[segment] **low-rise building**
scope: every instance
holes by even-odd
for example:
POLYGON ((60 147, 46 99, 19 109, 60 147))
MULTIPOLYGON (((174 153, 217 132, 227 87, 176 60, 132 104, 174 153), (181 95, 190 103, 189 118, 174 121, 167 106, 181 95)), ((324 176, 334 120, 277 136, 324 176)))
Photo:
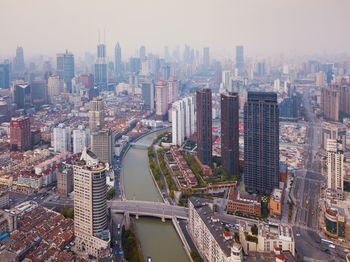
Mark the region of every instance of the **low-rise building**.
POLYGON ((219 220, 212 210, 202 199, 194 197, 189 197, 189 212, 188 231, 200 254, 204 259, 204 261, 236 262, 243 261, 242 248, 240 244, 235 242, 231 234, 224 229, 219 220))
POLYGON ((229 193, 228 195, 227 202, 227 211, 230 212, 239 212, 245 214, 253 215, 257 216, 261 216, 261 204, 258 197, 256 196, 241 192, 235 188, 232 188, 229 193))
POLYGON ((281 217, 282 215, 282 207, 284 199, 284 187, 285 183, 281 182, 280 183, 280 187, 274 189, 270 197, 269 206, 270 216, 274 216, 281 217))

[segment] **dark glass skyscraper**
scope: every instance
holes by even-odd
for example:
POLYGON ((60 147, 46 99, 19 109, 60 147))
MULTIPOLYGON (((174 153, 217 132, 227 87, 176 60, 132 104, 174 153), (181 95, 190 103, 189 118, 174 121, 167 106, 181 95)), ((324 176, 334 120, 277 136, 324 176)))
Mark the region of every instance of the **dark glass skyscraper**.
POLYGON ((97 47, 97 59, 95 65, 95 72, 94 76, 95 80, 95 85, 101 88, 106 88, 107 86, 107 67, 106 52, 106 48, 104 44, 99 44, 97 47))
POLYGON ((198 157, 203 164, 211 166, 212 164, 212 96, 211 89, 207 88, 196 92, 197 123, 196 125, 197 129, 197 151, 198 157))
POLYGON ((279 110, 277 102, 277 94, 270 92, 248 92, 248 98, 244 108, 244 180, 246 191, 253 193, 267 194, 271 193, 273 189, 279 185, 279 110))
POLYGON ((121 48, 119 44, 119 42, 118 42, 115 47, 115 71, 118 76, 122 73, 122 61, 121 52, 121 48))
POLYGON ((16 84, 14 87, 14 101, 17 106, 17 109, 26 109, 30 107, 31 107, 32 98, 31 95, 31 86, 28 84, 26 83, 22 83, 24 84, 16 84))
POLYGON ((23 49, 20 45, 16 50, 16 55, 13 62, 14 62, 13 67, 13 71, 17 73, 22 72, 24 72, 25 68, 24 59, 24 54, 23 49))
POLYGON ((222 163, 223 167, 229 176, 239 175, 239 98, 238 93, 232 92, 227 95, 221 93, 221 147, 222 163))
POLYGON ((75 73, 74 68, 74 55, 66 50, 66 53, 58 54, 57 55, 57 74, 61 80, 62 79, 63 79, 66 85, 69 92, 71 91, 72 85, 72 81, 71 81, 73 78, 75 73))
POLYGON ((240 69, 238 70, 241 71, 243 69, 244 65, 244 47, 242 46, 236 46, 236 68, 240 69))
POLYGON ((0 64, 0 89, 8 89, 10 84, 9 81, 9 64, 7 63, 3 63, 5 64, 0 64))

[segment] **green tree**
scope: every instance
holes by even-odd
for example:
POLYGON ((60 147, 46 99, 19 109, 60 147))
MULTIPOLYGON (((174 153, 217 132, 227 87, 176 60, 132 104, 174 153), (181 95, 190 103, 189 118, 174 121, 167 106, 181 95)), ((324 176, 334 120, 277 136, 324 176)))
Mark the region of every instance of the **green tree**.
POLYGON ((254 224, 255 225, 251 226, 251 231, 253 235, 258 235, 258 227, 254 224))
POLYGON ((108 190, 110 191, 107 192, 107 199, 112 199, 114 197, 115 193, 115 190, 116 189, 112 188, 108 190))

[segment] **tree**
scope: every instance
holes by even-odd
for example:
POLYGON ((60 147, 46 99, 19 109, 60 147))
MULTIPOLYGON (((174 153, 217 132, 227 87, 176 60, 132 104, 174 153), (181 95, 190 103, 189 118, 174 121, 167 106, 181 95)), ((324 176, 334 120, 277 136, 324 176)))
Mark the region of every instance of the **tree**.
POLYGON ((197 254, 194 250, 191 250, 190 254, 192 259, 193 259, 194 262, 200 262, 200 259, 197 254))
POLYGON ((115 190, 116 189, 112 188, 108 190, 110 191, 107 192, 107 199, 112 199, 114 197, 115 193, 115 190))
POLYGON ((251 227, 251 231, 253 235, 258 235, 258 228, 255 224, 251 227))

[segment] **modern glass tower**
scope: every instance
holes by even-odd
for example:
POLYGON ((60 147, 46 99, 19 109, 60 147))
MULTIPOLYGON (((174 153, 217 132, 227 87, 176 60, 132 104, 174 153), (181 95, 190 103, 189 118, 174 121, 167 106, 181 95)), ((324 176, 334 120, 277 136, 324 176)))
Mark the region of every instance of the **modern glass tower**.
POLYGON ((66 50, 66 53, 58 54, 57 55, 57 75, 58 75, 60 79, 64 80, 65 83, 67 87, 67 90, 70 92, 72 88, 72 80, 74 76, 75 72, 74 67, 74 55, 66 50))
POLYGON ((121 48, 119 44, 119 42, 118 42, 115 47, 115 71, 118 76, 122 73, 122 61, 121 52, 121 48))
POLYGON ((99 44, 97 47, 97 59, 95 65, 95 75, 94 73, 95 81, 95 85, 101 88, 106 88, 107 86, 107 69, 106 50, 106 46, 103 44, 99 44))
POLYGON ((197 152, 199 160, 205 165, 212 166, 212 93, 210 88, 206 88, 196 92, 196 97, 197 119, 197 152))
POLYGON ((244 65, 244 47, 242 46, 236 46, 236 68, 240 69, 238 70, 241 71, 243 69, 244 65))
POLYGON ((244 108, 244 180, 246 191, 251 193, 268 194, 272 192, 274 188, 279 186, 279 110, 277 102, 277 94, 272 92, 248 92, 248 98, 244 108))
POLYGON ((221 149, 222 161, 223 167, 229 176, 239 175, 239 98, 238 93, 232 92, 227 95, 225 94, 221 94, 221 149))

